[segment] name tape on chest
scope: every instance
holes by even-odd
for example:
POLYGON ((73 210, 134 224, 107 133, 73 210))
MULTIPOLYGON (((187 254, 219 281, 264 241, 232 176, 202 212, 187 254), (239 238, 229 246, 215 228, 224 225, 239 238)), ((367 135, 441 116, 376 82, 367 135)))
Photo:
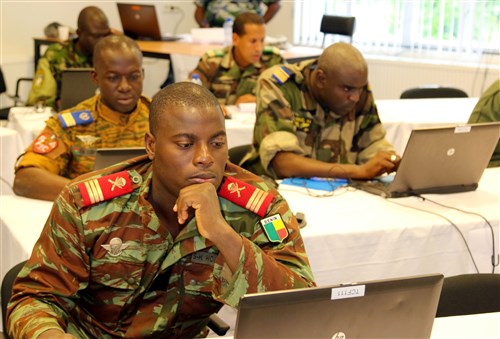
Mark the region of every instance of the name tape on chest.
POLYGON ((227 177, 219 191, 220 196, 236 204, 253 212, 262 217, 266 214, 267 209, 273 200, 275 196, 252 185, 232 177, 227 177))
POLYGON ((78 125, 84 125, 92 123, 94 119, 90 111, 88 110, 81 110, 77 111, 60 114, 59 113, 58 118, 63 128, 66 128, 78 125))
POLYGON ((77 184, 81 194, 84 206, 88 206, 120 196, 127 194, 133 191, 133 184, 127 171, 122 171, 94 179, 77 184))

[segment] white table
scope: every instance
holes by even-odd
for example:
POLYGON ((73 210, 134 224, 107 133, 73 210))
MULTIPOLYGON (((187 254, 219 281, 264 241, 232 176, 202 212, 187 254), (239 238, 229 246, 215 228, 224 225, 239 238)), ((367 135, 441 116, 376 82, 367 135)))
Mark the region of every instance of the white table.
POLYGON ((36 136, 42 131, 45 126, 45 121, 52 116, 53 112, 52 108, 46 107, 40 112, 35 111, 34 107, 12 107, 9 112, 9 119, 7 125, 10 128, 18 131, 21 137, 23 144, 23 148, 29 146, 36 136))
POLYGON ((14 178, 14 168, 16 160, 19 154, 23 152, 24 148, 23 143, 19 134, 17 131, 9 128, 0 127, 0 154, 1 159, 0 176, 2 180, 0 188, 0 194, 12 194, 12 186, 14 178))
MULTIPOLYGON (((479 98, 444 98, 442 99, 432 99, 378 100, 376 102, 380 118, 387 132, 387 140, 393 144, 398 154, 402 154, 406 146, 412 130, 418 128, 422 128, 437 127, 467 123, 469 117, 479 98)), ((226 128, 230 147, 235 146, 252 143, 253 134, 253 130, 255 122, 255 117, 248 113, 244 113, 239 111, 236 106, 227 106, 234 119, 226 120, 226 128)))

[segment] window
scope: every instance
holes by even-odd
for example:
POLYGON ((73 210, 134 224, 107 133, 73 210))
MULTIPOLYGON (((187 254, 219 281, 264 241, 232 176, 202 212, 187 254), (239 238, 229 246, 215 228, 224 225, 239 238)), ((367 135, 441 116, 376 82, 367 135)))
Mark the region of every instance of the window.
MULTIPOLYGON (((498 66, 498 50, 500 43, 500 3, 495 0, 357 0, 346 1, 320 0, 309 1, 295 0, 295 22, 294 43, 302 45, 321 46, 323 35, 319 30, 322 14, 356 16, 356 24, 353 42, 361 51, 402 56, 413 55, 449 58, 464 61, 478 61, 482 55, 494 55, 498 66)), ((327 35, 325 46, 334 41, 336 37, 327 35)))

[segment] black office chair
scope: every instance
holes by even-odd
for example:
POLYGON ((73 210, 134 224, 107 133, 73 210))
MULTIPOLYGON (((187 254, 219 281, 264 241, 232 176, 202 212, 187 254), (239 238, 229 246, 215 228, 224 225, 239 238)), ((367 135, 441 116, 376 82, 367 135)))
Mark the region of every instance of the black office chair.
POLYGON ((452 87, 441 86, 437 85, 426 85, 412 88, 406 90, 401 94, 400 99, 411 99, 434 98, 464 98, 468 97, 467 93, 460 89, 452 87))
POLYGON ((438 306, 436 317, 442 317, 494 312, 500 312, 500 274, 490 274, 485 273, 481 274, 464 274, 445 278, 438 306))
POLYGON ((228 150, 229 156, 229 160, 233 163, 239 165, 239 164, 245 155, 252 149, 252 145, 250 144, 245 144, 247 145, 242 145, 234 147, 228 150))
POLYGON ((323 15, 320 27, 320 31, 324 34, 323 38, 322 47, 324 47, 326 35, 329 34, 334 34, 346 36, 350 37, 350 41, 352 44, 352 38, 354 33, 355 25, 355 17, 351 17, 328 15, 323 15))
MULTIPOLYGON (((13 95, 8 95, 7 92, 7 88, 1 67, 0 68, 0 94, 2 94, 6 93, 9 98, 14 101, 14 105, 13 106, 17 106, 20 104, 24 104, 21 99, 20 97, 20 93, 21 83, 24 82, 32 82, 32 78, 19 78, 16 83, 16 87, 15 94, 13 95)), ((9 112, 12 107, 12 106, 8 106, 10 107, 1 108, 0 111, 0 119, 3 120, 7 120, 8 118, 9 112)))
MULTIPOLYGON (((26 261, 23 261, 15 266, 9 270, 2 280, 1 287, 1 302, 2 324, 4 339, 9 339, 7 332, 7 321, 6 316, 7 306, 10 299, 12 295, 13 284, 15 280, 19 273, 26 263, 26 261)), ((209 320, 208 327, 215 333, 220 336, 224 336, 230 328, 222 319, 215 314, 212 314, 209 320)))
POLYGON ((27 261, 23 261, 15 266, 9 270, 2 280, 1 287, 1 302, 2 322, 4 338, 7 339, 9 338, 7 332, 7 325, 6 312, 8 303, 12 295, 12 290, 14 281, 17 276, 27 261))

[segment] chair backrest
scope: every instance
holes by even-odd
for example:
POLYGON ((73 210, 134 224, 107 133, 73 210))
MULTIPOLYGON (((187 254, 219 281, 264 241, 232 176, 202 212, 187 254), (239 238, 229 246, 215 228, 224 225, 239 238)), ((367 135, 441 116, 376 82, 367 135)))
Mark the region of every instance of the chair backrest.
POLYGON ((8 339, 7 329, 7 325, 6 312, 8 303, 12 295, 12 290, 14 281, 17 276, 27 261, 23 261, 15 266, 9 270, 2 280, 1 287, 1 305, 2 319, 2 323, 4 334, 5 339, 8 339))
POLYGON ((448 87, 436 85, 426 85, 408 89, 401 94, 400 99, 411 99, 434 98, 464 98, 468 97, 467 93, 460 89, 452 87, 448 87))
POLYGON ((2 94, 6 92, 7 90, 5 81, 1 67, 0 68, 0 94, 2 94))
POLYGON ((323 15, 320 27, 320 32, 324 33, 322 46, 324 47, 325 42, 325 38, 327 34, 335 34, 347 36, 349 37, 352 43, 352 37, 354 33, 355 25, 355 17, 338 16, 330 15, 323 15))
POLYGON ((500 312, 500 274, 493 274, 483 273, 481 274, 466 274, 445 278, 442 289, 438 306, 436 317, 441 317, 496 312, 500 312))
POLYGON ((235 164, 239 165, 239 164, 245 155, 251 150, 252 146, 253 145, 248 144, 244 145, 236 146, 228 150, 229 158, 230 161, 235 164))
POLYGON ((63 70, 61 77, 61 88, 59 110, 64 110, 73 107, 82 101, 94 96, 97 89, 97 85, 92 80, 91 76, 92 68, 70 68, 63 70))

